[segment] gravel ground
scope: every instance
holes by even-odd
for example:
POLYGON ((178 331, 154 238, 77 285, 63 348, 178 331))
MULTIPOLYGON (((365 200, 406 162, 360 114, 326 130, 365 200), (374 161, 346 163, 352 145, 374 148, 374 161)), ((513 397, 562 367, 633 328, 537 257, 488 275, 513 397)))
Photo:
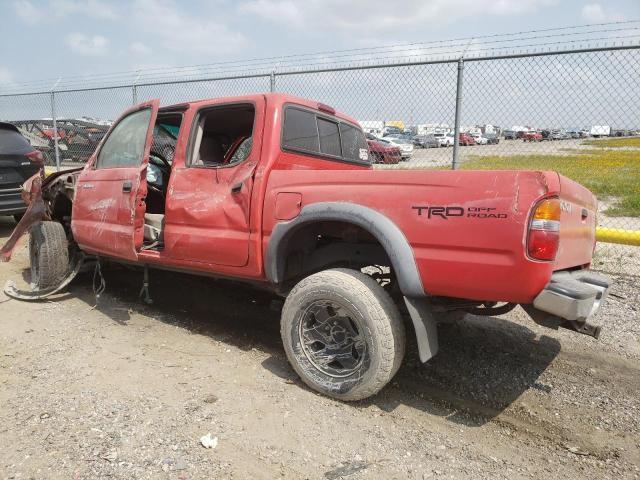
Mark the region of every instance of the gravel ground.
MULTIPOLYGON (((541 478, 640 478, 640 339, 638 273, 617 278, 611 296, 598 318, 606 326, 599 341, 567 331, 554 331, 534 325, 519 308, 504 317, 468 317, 460 323, 440 327, 441 353, 422 366, 412 343, 398 376, 377 396, 364 402, 342 403, 315 394, 301 383, 287 363, 279 336, 277 303, 271 295, 234 284, 170 273, 152 272, 151 291, 156 303, 148 307, 137 300, 142 277, 139 271, 113 267, 105 269, 106 291, 96 306, 89 273, 79 276, 65 293, 46 303, 21 303, 0 295, 0 479, 91 479, 308 478, 312 479, 541 478), (209 433, 219 441, 215 448, 203 449, 199 438, 209 433)), ((23 245, 11 263, 0 266, 0 285, 8 279, 25 280, 28 259, 23 245)), ((13 226, 11 220, 0 219, 0 238, 6 238, 13 226)))

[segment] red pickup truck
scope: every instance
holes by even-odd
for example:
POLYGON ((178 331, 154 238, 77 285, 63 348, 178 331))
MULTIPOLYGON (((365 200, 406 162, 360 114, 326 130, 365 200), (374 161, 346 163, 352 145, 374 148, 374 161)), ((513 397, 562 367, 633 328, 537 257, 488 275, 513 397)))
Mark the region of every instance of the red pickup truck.
POLYGON ((191 102, 160 108, 157 100, 143 103, 127 111, 111 128, 83 169, 32 177, 23 190, 29 209, 0 253, 7 261, 20 235, 29 231, 33 291, 20 291, 10 284, 5 291, 16 298, 42 298, 61 289, 76 273, 82 260, 108 259, 144 267, 145 279, 151 267, 238 280, 269 288, 286 298, 281 317, 281 335, 287 355, 294 369, 312 389, 342 400, 363 399, 378 392, 397 372, 405 351, 404 313, 416 336, 421 360, 428 361, 438 350, 436 323, 463 313, 497 316, 521 304, 536 322, 557 329, 560 325, 597 338, 600 329, 588 321, 605 299, 611 281, 588 270, 595 242, 596 199, 586 188, 552 171, 468 171, 372 169, 365 136, 355 120, 321 103, 281 94, 260 94, 191 102), (166 132, 175 132, 172 158, 166 158, 155 145, 167 146, 166 132))
POLYGON ((541 132, 535 131, 527 131, 522 134, 522 138, 524 142, 539 142, 543 140, 543 136, 541 132))

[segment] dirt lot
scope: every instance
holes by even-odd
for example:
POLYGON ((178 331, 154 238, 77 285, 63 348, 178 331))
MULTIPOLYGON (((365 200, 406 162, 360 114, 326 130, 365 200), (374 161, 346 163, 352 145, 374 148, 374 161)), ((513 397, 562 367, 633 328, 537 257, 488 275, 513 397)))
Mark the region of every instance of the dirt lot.
MULTIPOLYGON (((302 386, 286 361, 278 333, 278 306, 271 295, 234 284, 152 271, 153 307, 138 301, 141 272, 112 267, 105 270, 106 290, 96 307, 89 274, 80 275, 66 293, 51 301, 27 304, 0 297, 0 478, 69 479, 104 478, 194 479, 205 478, 413 478, 640 478, 640 337, 638 276, 619 277, 600 319, 606 325, 600 341, 566 331, 553 331, 536 326, 518 309, 504 318, 468 318, 461 323, 440 328, 441 353, 426 365, 420 365, 414 345, 410 345, 407 359, 394 381, 373 399, 348 405, 322 397, 302 386), (217 448, 204 449, 199 438, 209 433, 218 438, 217 448)), ((26 248, 20 247, 12 263, 0 265, 0 281, 25 278, 26 248)), ((0 219, 0 237, 6 238, 14 224, 9 219, 0 219)))

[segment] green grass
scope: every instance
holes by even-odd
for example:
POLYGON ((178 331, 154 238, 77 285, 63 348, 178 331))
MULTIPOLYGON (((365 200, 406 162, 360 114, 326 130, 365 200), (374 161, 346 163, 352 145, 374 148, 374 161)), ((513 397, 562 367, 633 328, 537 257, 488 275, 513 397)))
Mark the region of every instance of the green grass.
POLYGON ((581 143, 584 145, 594 146, 600 148, 612 148, 633 147, 640 148, 640 137, 628 137, 626 138, 614 138, 598 140, 594 139, 586 140, 581 143))
POLYGON ((640 216, 640 152, 591 149, 589 150, 574 150, 574 154, 562 155, 527 155, 505 156, 474 156, 463 163, 462 169, 476 169, 485 170, 506 169, 529 170, 553 170, 582 184, 601 197, 614 197, 618 200, 605 211, 608 216, 640 216))

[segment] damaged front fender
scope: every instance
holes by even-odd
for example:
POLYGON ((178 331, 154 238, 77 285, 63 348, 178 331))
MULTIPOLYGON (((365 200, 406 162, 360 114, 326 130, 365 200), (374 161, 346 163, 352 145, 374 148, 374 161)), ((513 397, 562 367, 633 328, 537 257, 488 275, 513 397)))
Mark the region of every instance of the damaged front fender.
POLYGON ((29 179, 23 188, 22 197, 28 205, 27 210, 14 229, 11 235, 4 245, 0 249, 0 261, 5 262, 10 261, 13 251, 21 237, 30 230, 32 226, 41 221, 47 219, 47 209, 42 195, 43 175, 42 171, 29 179))

